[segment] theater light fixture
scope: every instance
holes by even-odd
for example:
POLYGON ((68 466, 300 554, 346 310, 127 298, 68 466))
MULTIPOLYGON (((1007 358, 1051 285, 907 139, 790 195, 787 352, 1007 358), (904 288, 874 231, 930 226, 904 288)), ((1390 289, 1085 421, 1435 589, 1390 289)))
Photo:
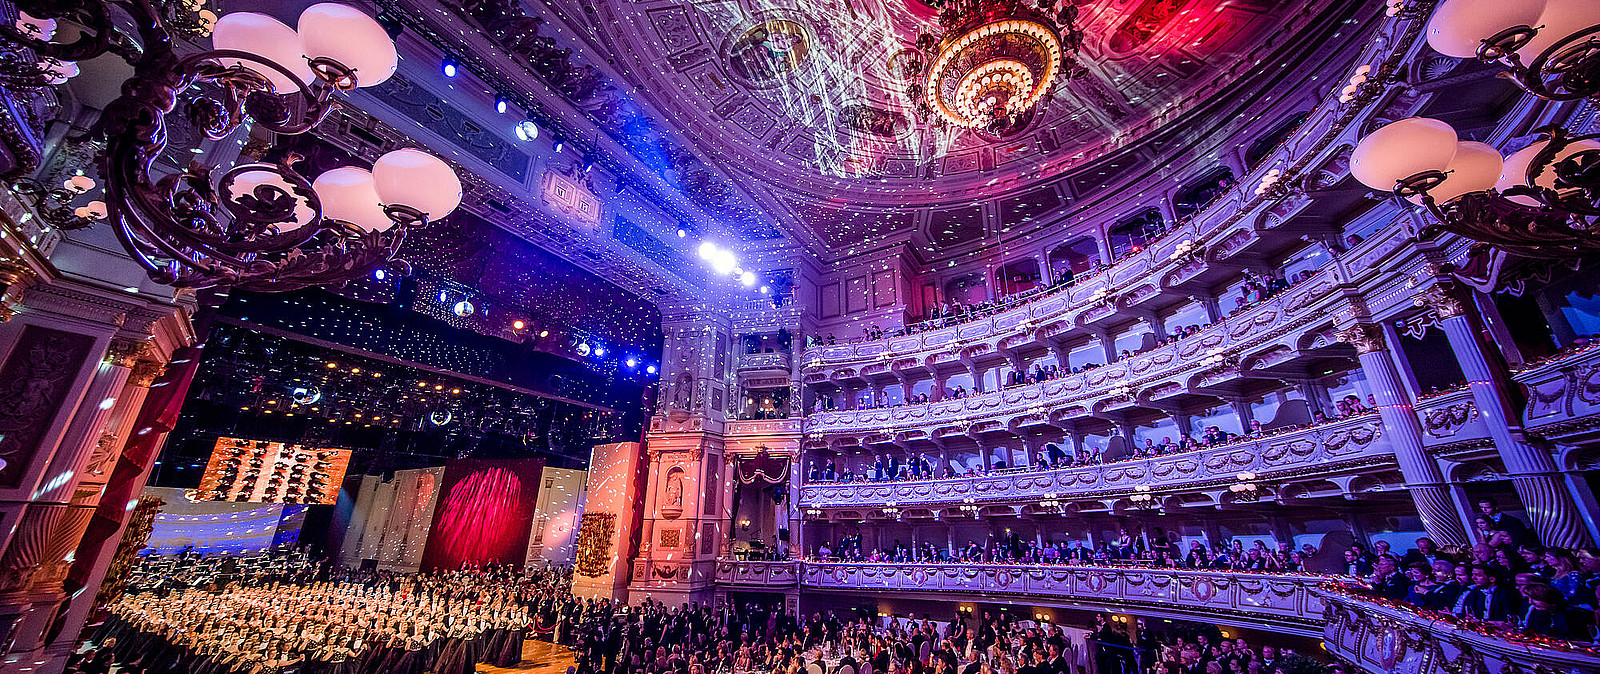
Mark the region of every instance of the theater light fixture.
POLYGON ((228 169, 213 183, 210 167, 195 165, 170 177, 152 174, 152 161, 169 149, 165 116, 183 104, 183 114, 196 130, 213 141, 227 137, 247 122, 278 135, 297 135, 313 129, 332 109, 334 94, 384 83, 397 69, 395 43, 377 21, 360 10, 339 3, 315 3, 302 12, 294 29, 265 14, 238 11, 219 18, 213 27, 211 51, 177 54, 162 3, 146 0, 113 3, 102 0, 71 2, 24 0, 17 7, 38 21, 62 21, 104 29, 76 33, 71 42, 60 43, 0 25, 0 39, 45 58, 79 61, 114 53, 133 65, 133 75, 120 85, 121 96, 104 107, 92 137, 100 143, 105 216, 125 249, 157 282, 180 287, 234 287, 260 291, 287 291, 362 277, 391 262, 406 232, 449 214, 461 201, 461 183, 449 165, 428 153, 404 148, 380 157, 370 168, 340 167, 309 180, 296 172, 294 155, 277 164, 243 164, 228 169), (135 26, 138 36, 123 33, 122 25, 135 26), (115 14, 132 14, 126 23, 115 14))
POLYGON ((1547 127, 1539 140, 1503 159, 1496 148, 1479 142, 1460 140, 1454 128, 1439 119, 1416 117, 1394 121, 1363 137, 1351 155, 1351 172, 1362 184, 1387 191, 1427 208, 1439 223, 1433 227, 1528 258, 1575 258, 1600 255, 1600 134, 1573 136, 1560 127, 1547 127))

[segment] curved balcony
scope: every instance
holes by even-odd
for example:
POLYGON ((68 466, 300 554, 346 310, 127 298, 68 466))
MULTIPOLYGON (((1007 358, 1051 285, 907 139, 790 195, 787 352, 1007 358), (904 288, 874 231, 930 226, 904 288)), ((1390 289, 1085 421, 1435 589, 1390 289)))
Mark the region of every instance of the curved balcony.
POLYGON ((1325 606, 1312 589, 1333 577, 1313 575, 1289 575, 1160 569, 996 564, 918 564, 819 562, 804 562, 801 583, 807 589, 878 594, 888 589, 911 596, 925 592, 950 601, 982 600, 991 602, 1001 597, 1025 598, 1039 603, 1110 610, 1136 610, 1143 614, 1258 628, 1265 625, 1284 632, 1308 636, 1322 636, 1325 606))
POLYGON ((721 585, 737 588, 770 589, 796 585, 799 579, 801 562, 797 560, 761 561, 721 558, 716 561, 715 582, 721 585))
POLYGON ((1047 494, 1071 493, 1073 500, 1111 500, 1111 507, 1131 507, 1125 499, 1137 492, 1149 493, 1165 506, 1212 506, 1236 499, 1229 487, 1237 483, 1239 473, 1255 473, 1258 481, 1275 486, 1256 498, 1298 498, 1330 491, 1347 493, 1386 486, 1382 477, 1361 481, 1360 477, 1393 469, 1393 453, 1376 412, 1268 437, 1170 455, 1046 471, 1021 471, 980 476, 903 482, 817 483, 801 486, 799 503, 802 508, 839 509, 1035 502, 1047 494), (1164 494, 1179 491, 1211 491, 1204 499, 1201 494, 1164 494))
MULTIPOLYGON (((927 358, 940 351, 957 351, 1005 337, 1025 336, 1035 325, 1047 325, 1070 313, 1077 319, 1067 327, 1095 324, 1110 316, 1097 314, 1094 306, 1110 296, 1117 307, 1128 308, 1175 292, 1194 294, 1220 278, 1211 265, 1245 254, 1260 255, 1288 238, 1298 239, 1305 233, 1291 226, 1298 211, 1312 200, 1299 190, 1327 189, 1348 176, 1348 165, 1338 156, 1347 150, 1364 118, 1394 114, 1391 110, 1365 103, 1388 100, 1384 95, 1358 105, 1348 105, 1328 96, 1308 117, 1306 122, 1239 179, 1238 188, 1215 200, 1139 252, 1115 261, 1113 265, 1064 288, 1056 289, 989 316, 914 334, 841 344, 811 344, 800 353, 810 383, 819 369, 868 364, 886 358, 927 358), (1249 187, 1261 184, 1268 171, 1283 171, 1273 187, 1250 193, 1249 187)), ((1424 43, 1418 38, 1427 19, 1400 17, 1381 27, 1357 62, 1372 65, 1374 69, 1398 67, 1424 43)))
POLYGON ((1453 674, 1464 672, 1600 672, 1600 651, 1586 644, 1557 642, 1492 632, 1437 614, 1423 615, 1408 607, 1363 598, 1329 587, 1311 591, 1327 609, 1323 634, 1327 651, 1373 674, 1404 672, 1415 674, 1453 674))
MULTIPOLYGON (((1185 339, 1109 364, 1049 381, 950 400, 873 409, 815 413, 806 419, 807 434, 908 433, 902 440, 926 437, 925 427, 935 427, 934 433, 966 433, 990 424, 1001 430, 1032 424, 1050 424, 1131 406, 1167 403, 1189 391, 1225 396, 1231 384, 1242 378, 1269 377, 1303 357, 1318 357, 1333 344, 1331 329, 1334 310, 1346 300, 1334 289, 1345 280, 1341 266, 1332 264, 1277 296, 1226 318, 1185 339), (1110 400, 1112 392, 1122 392, 1124 387, 1131 389, 1110 400)), ((947 353, 935 358, 956 358, 947 353)))
POLYGON ((1524 415, 1525 427, 1551 439, 1575 442, 1600 436, 1600 342, 1584 348, 1568 350, 1540 363, 1527 366, 1513 375, 1514 379, 1527 387, 1527 400, 1524 415))

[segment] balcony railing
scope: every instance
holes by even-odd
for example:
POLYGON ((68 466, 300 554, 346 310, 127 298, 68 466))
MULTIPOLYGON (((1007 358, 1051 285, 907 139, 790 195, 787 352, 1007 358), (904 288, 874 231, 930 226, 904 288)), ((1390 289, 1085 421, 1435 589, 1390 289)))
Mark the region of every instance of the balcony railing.
POLYGON ((726 422, 725 435, 730 436, 742 436, 788 434, 796 435, 801 434, 802 420, 798 418, 786 419, 744 420, 726 422))
POLYGON ((877 593, 887 590, 909 593, 933 593, 955 601, 975 597, 1009 596, 1109 609, 1136 609, 1145 614, 1181 618, 1198 618, 1217 623, 1246 626, 1272 625, 1277 630, 1308 636, 1321 636, 1325 608, 1321 599, 1310 590, 1332 577, 1313 575, 1289 575, 1136 568, 1014 565, 1008 564, 925 564, 804 562, 801 584, 808 589, 877 593))
POLYGON ((1376 412, 1263 438, 1163 456, 1044 471, 1023 470, 973 477, 897 482, 814 483, 801 486, 799 505, 806 508, 848 508, 969 503, 983 504, 1033 502, 1048 494, 1070 493, 1074 500, 1129 496, 1143 487, 1159 499, 1164 491, 1210 489, 1225 494, 1241 473, 1255 473, 1257 480, 1268 485, 1277 485, 1290 472, 1297 480, 1354 469, 1371 470, 1393 466, 1392 451, 1376 412))
POLYGON ((1560 438, 1568 435, 1593 434, 1600 425, 1600 341, 1583 348, 1572 349, 1540 363, 1525 368, 1514 375, 1514 379, 1527 386, 1527 402, 1524 414, 1526 427, 1547 437, 1560 438))
POLYGON ((738 369, 742 372, 764 371, 789 372, 791 367, 791 354, 786 351, 775 351, 773 352, 751 353, 740 354, 738 362, 738 369))
POLYGON ((1096 412, 1092 403, 1109 395, 1114 388, 1131 387, 1132 400, 1142 402, 1164 398, 1192 386, 1214 385, 1249 373, 1252 368, 1276 366, 1300 352, 1302 331, 1328 319, 1327 307, 1343 300, 1334 290, 1338 269, 1330 266, 1276 297, 1227 318, 1179 342, 1147 351, 1117 362, 1045 382, 943 401, 872 409, 816 413, 807 418, 807 433, 856 433, 887 432, 952 423, 967 425, 988 420, 1007 425, 1018 417, 1061 412, 1072 418, 1096 412), (1213 356, 1226 353, 1238 357, 1219 366, 1213 356))
POLYGON ((1479 625, 1466 624, 1443 615, 1422 615, 1410 607, 1358 597, 1331 587, 1312 590, 1328 608, 1323 635, 1327 651, 1374 674, 1405 672, 1412 674, 1454 674, 1465 672, 1600 672, 1600 651, 1589 645, 1510 635, 1479 625))
POLYGON ((767 561, 753 561, 722 558, 717 561, 715 576, 716 582, 723 585, 770 588, 795 585, 799 579, 801 562, 797 560, 767 561))

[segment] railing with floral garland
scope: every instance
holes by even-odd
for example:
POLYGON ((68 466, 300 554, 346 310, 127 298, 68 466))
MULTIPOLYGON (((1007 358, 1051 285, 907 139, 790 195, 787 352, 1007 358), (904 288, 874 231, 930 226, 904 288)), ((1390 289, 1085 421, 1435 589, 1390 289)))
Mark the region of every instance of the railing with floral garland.
POLYGON ((738 361, 738 368, 741 372, 746 371, 767 371, 767 370, 788 372, 790 370, 791 354, 786 351, 773 351, 775 352, 745 353, 740 355, 738 361))
POLYGON ((1249 438, 1225 445, 1169 455, 1045 471, 1021 471, 972 477, 898 482, 816 483, 801 486, 799 505, 805 508, 846 508, 969 503, 1033 503, 1048 494, 1070 493, 1075 500, 1123 497, 1142 492, 1159 499, 1164 491, 1208 489, 1226 493, 1242 473, 1254 474, 1259 481, 1272 486, 1291 474, 1297 479, 1359 469, 1374 470, 1393 466, 1392 452, 1376 412, 1257 439, 1249 438))
POLYGON ((1423 674, 1566 672, 1600 672, 1600 649, 1590 644, 1512 632, 1480 622, 1466 621, 1439 612, 1420 612, 1411 606, 1330 585, 1312 591, 1327 608, 1323 636, 1327 651, 1373 674, 1400 672, 1423 674))
POLYGON ((727 558, 719 558, 716 565, 715 580, 718 584, 734 586, 763 587, 769 588, 795 585, 798 581, 800 573, 800 560, 742 560, 727 558))
POLYGON ((1527 387, 1527 400, 1524 416, 1526 427, 1548 437, 1593 433, 1600 425, 1600 339, 1583 346, 1570 348, 1537 363, 1525 366, 1512 376, 1527 387))
POLYGON ((1323 634, 1324 604, 1311 589, 1336 577, 1311 574, 1280 574, 1144 568, 976 563, 946 564, 830 562, 805 561, 800 584, 807 589, 878 593, 888 590, 910 593, 927 592, 955 601, 978 597, 991 600, 1001 596, 1114 610, 1137 610, 1140 614, 1204 620, 1224 624, 1258 627, 1267 626, 1285 632, 1309 636, 1323 634))

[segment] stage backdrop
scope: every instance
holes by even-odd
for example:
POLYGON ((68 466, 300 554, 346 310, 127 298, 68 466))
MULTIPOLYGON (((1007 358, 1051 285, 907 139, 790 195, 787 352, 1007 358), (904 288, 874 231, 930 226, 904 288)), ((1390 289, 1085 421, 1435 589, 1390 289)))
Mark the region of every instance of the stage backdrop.
POLYGON ((447 463, 423 557, 422 570, 459 568, 463 564, 507 563, 521 565, 525 558, 544 462, 542 458, 497 460, 460 459, 447 463))

